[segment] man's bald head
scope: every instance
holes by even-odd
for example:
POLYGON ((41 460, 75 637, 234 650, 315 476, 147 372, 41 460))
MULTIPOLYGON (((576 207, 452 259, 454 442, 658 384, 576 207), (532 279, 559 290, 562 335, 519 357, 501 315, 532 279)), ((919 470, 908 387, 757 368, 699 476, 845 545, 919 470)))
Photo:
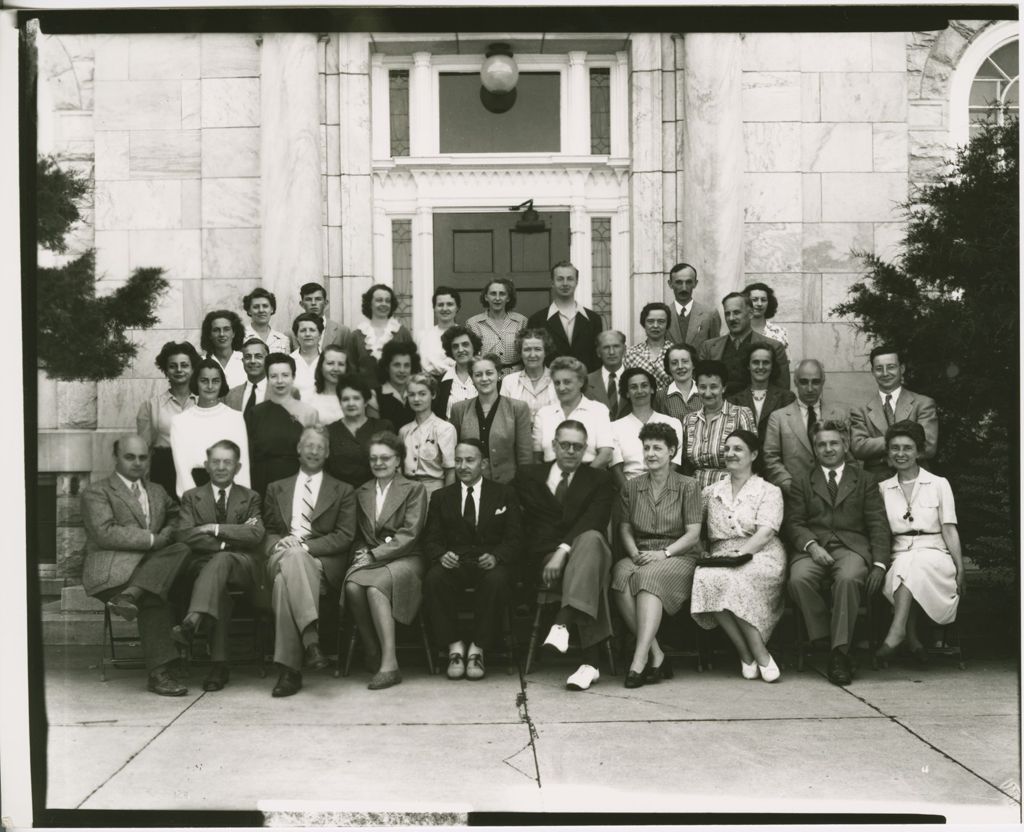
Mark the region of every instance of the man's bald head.
POLYGON ((113 450, 115 461, 115 471, 130 481, 135 481, 143 478, 148 471, 150 458, 149 446, 144 438, 136 434, 129 434, 114 441, 113 450))

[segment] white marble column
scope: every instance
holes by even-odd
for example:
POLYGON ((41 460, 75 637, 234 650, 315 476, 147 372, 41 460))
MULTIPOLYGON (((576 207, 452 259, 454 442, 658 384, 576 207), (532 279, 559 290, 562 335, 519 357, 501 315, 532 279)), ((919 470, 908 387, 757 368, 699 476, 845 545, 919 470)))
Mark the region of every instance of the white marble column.
POLYGON ((319 83, 316 34, 294 33, 265 34, 261 52, 261 243, 264 286, 278 296, 277 320, 290 322, 299 310, 297 289, 304 282, 321 279, 323 275, 320 150, 319 83))
POLYGON ((683 173, 685 181, 682 220, 682 258, 697 267, 700 281, 696 296, 703 302, 718 305, 722 296, 740 286, 743 266, 743 168, 741 42, 738 33, 689 33, 683 37, 684 60, 683 173))
POLYGON ((567 122, 563 130, 563 152, 576 156, 590 155, 590 123, 589 78, 586 62, 586 51, 570 51, 568 55, 569 64, 567 74, 567 122))
POLYGON ((573 200, 570 211, 570 261, 578 268, 579 276, 576 298, 579 303, 585 306, 591 306, 593 293, 591 236, 591 220, 583 200, 573 200))
POLYGON ((412 283, 413 289, 412 322, 415 329, 429 326, 433 321, 433 313, 431 299, 434 284, 433 213, 431 207, 419 203, 412 221, 413 248, 412 253, 412 283))
POLYGON ((418 52, 413 54, 413 66, 410 71, 409 82, 410 156, 416 157, 436 154, 438 145, 438 137, 436 133, 437 120, 433 110, 433 82, 431 68, 431 54, 427 52, 418 52))

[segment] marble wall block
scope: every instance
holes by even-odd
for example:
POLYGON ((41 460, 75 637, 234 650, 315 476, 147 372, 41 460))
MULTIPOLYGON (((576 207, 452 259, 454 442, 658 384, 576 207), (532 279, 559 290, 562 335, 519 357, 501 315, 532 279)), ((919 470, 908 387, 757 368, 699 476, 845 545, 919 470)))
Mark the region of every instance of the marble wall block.
POLYGON ((341 194, 342 186, 342 179, 349 177, 333 176, 325 177, 327 184, 326 190, 327 212, 327 225, 340 226, 342 223, 342 198, 341 194))
MULTIPOLYGON (((363 175, 371 173, 371 112, 369 75, 351 75, 328 76, 328 134, 329 142, 336 130, 338 137, 338 173, 363 175), (340 108, 344 124, 340 127, 333 127, 339 119, 331 120, 331 98, 340 108), (332 93, 331 77, 337 78, 339 82, 332 93)), ((328 154, 332 153, 333 144, 328 144, 328 154)), ((333 166, 328 155, 328 171, 333 166)))
POLYGON ((907 117, 907 123, 910 128, 919 128, 940 127, 945 124, 945 105, 941 103, 929 102, 914 102, 909 105, 907 117))
POLYGON ((340 105, 339 76, 335 74, 328 74, 325 78, 325 94, 326 124, 340 124, 340 105))
POLYGON ((96 427, 97 421, 97 387, 95 382, 73 382, 59 381, 57 385, 57 415, 58 427, 62 429, 88 429, 96 427))
POLYGON ((93 429, 75 430, 40 431, 37 435, 36 459, 38 471, 48 473, 87 472, 92 470, 93 457, 91 452, 92 438, 95 434, 93 429))
POLYGON ((661 271, 663 266, 660 259, 662 248, 661 232, 662 222, 661 202, 660 198, 662 182, 662 178, 660 173, 633 173, 630 178, 631 202, 631 217, 632 265, 635 272, 643 273, 661 271))
POLYGON ((641 72, 653 70, 660 70, 662 66, 662 46, 660 34, 635 33, 630 36, 629 45, 630 49, 630 64, 632 72, 641 72))
POLYGON ((345 32, 331 35, 331 41, 324 46, 325 70, 347 74, 368 74, 370 69, 370 35, 365 32, 345 32), (335 49, 335 39, 337 44, 336 48, 337 60, 336 68, 334 67, 335 59, 331 54, 335 49))
POLYGON ((129 76, 129 36, 117 34, 95 35, 94 52, 94 72, 96 81, 128 80, 129 76))
POLYGON ((129 232, 125 230, 104 231, 98 230, 95 232, 96 274, 98 278, 127 279, 130 273, 129 263, 130 259, 129 232))
POLYGON ((804 223, 813 222, 819 222, 821 218, 821 178, 819 174, 805 174, 801 175, 802 189, 802 199, 803 219, 804 223))
POLYGON ((260 178, 224 178, 222 179, 204 179, 201 184, 203 225, 207 228, 220 227, 251 228, 260 226, 260 178))
POLYGON ((181 128, 192 130, 202 128, 201 105, 201 80, 187 80, 182 82, 181 87, 181 128))
POLYGON ((326 173, 329 177, 341 174, 341 130, 340 126, 327 126, 325 131, 326 139, 326 173))
POLYGON ((792 272, 800 272, 801 254, 801 223, 749 223, 744 226, 744 250, 743 271, 763 273, 792 272))
POLYGON ((134 80, 192 79, 200 78, 200 57, 199 36, 195 34, 134 34, 128 35, 129 41, 129 77, 134 80))
POLYGON ((157 326, 161 328, 184 328, 183 291, 183 280, 168 279, 168 288, 160 296, 155 312, 158 320, 157 326))
POLYGON ((821 74, 821 116, 823 121, 868 122, 904 122, 907 115, 906 74, 901 72, 865 72, 833 73, 829 72, 821 74))
POLYGON ((324 46, 324 72, 328 74, 339 74, 339 47, 338 42, 340 38, 348 35, 350 33, 332 33, 329 40, 324 46))
POLYGON ((797 320, 804 323, 821 322, 822 318, 822 285, 823 275, 814 273, 804 273, 803 278, 803 307, 797 320))
POLYGON ((181 125, 181 81, 99 81, 95 82, 95 126, 97 130, 132 130, 179 129, 181 125))
POLYGON ((181 181, 181 227, 188 229, 200 228, 202 224, 201 180, 196 179, 181 181))
POLYGON ((238 34, 204 33, 199 36, 200 40, 200 61, 201 77, 206 78, 235 77, 255 77, 259 75, 260 55, 256 34, 238 34))
POLYGON ((342 264, 341 274, 373 274, 372 228, 372 182, 370 176, 346 176, 340 178, 341 188, 342 264))
POLYGON ((95 187, 95 226, 96 230, 121 229, 146 229, 177 228, 181 226, 181 182, 173 180, 140 180, 113 182, 98 181, 95 187))
POLYGON ((870 71, 872 68, 871 33, 842 32, 802 32, 797 35, 797 51, 800 61, 800 70, 807 72, 829 72, 870 71))
POLYGON ((801 73, 800 78, 801 122, 816 122, 821 120, 821 106, 820 73, 801 73))
POLYGON ((904 72, 907 68, 907 53, 906 34, 902 32, 874 32, 870 34, 871 44, 872 70, 887 72, 904 72))
POLYGON ((899 204, 907 199, 907 179, 905 174, 895 173, 823 173, 822 178, 822 217, 825 222, 856 222, 891 221, 898 218, 900 209, 899 204))
MULTIPOLYGON (((863 365, 857 367, 852 371, 845 372, 841 371, 833 372, 832 368, 828 367, 826 394, 832 400, 852 406, 858 406, 869 400, 873 395, 877 395, 877 388, 872 375, 868 369, 866 353, 863 357, 863 365)), ((864 346, 868 354, 873 345, 869 343, 864 346)))
POLYGON ((37 429, 56 429, 58 425, 57 381, 50 378, 43 370, 37 370, 36 377, 37 429))
POLYGON ((821 303, 823 320, 828 322, 839 321, 850 321, 849 317, 836 315, 831 311, 838 304, 849 300, 848 290, 852 285, 864 279, 864 274, 844 274, 840 273, 824 275, 822 281, 821 303))
POLYGON ((774 121, 795 122, 801 120, 801 77, 799 72, 742 72, 742 100, 741 104, 742 120, 751 122, 774 121))
POLYGON ((802 222, 802 182, 800 173, 746 173, 743 178, 744 186, 744 218, 747 223, 770 222, 802 222))
POLYGON ((743 127, 746 172, 784 172, 801 170, 801 142, 800 133, 801 125, 795 122, 745 122, 743 127))
POLYGON ((95 151, 94 174, 96 180, 121 180, 128 179, 130 175, 129 160, 129 131, 96 131, 95 136, 95 151))
POLYGON ((885 124, 873 124, 873 141, 872 145, 873 169, 880 172, 889 172, 906 171, 908 167, 908 132, 906 124, 885 124))
POLYGON ((201 168, 203 177, 259 177, 259 159, 260 137, 259 128, 230 128, 206 129, 202 131, 202 161, 201 168))
POLYGON ((907 230, 905 222, 873 223, 873 250, 878 257, 891 262, 904 255, 906 250, 905 241, 907 230))
MULTIPOLYGON (((242 297, 261 283, 258 279, 238 279, 204 279, 201 283, 203 309, 207 311, 215 309, 228 309, 236 311, 245 323, 248 319, 243 310, 242 297)), ((282 297, 277 292, 278 297, 279 311, 281 315, 282 297)))
POLYGON ((58 577, 73 578, 81 577, 84 567, 86 542, 87 538, 85 527, 71 526, 57 526, 56 531, 56 549, 57 571, 58 577))
POLYGON ((203 281, 182 281, 183 320, 185 328, 189 330, 192 334, 189 339, 194 343, 198 344, 200 327, 206 311, 203 306, 202 297, 202 287, 203 281))
POLYGON ((744 33, 741 37, 742 41, 741 66, 744 71, 794 71, 800 69, 800 53, 797 44, 799 34, 784 32, 760 32, 756 33, 744 33))
POLYGON ((204 279, 260 278, 261 274, 261 229, 208 228, 202 231, 202 271, 204 279))
POLYGON ((638 172, 660 171, 662 159, 661 136, 661 95, 660 72, 632 71, 630 75, 631 120, 632 170, 638 172))
POLYGON ((200 254, 200 230, 141 230, 129 232, 130 259, 129 264, 132 270, 153 265, 165 269, 165 277, 171 280, 199 280, 202 276, 202 266, 200 254))
POLYGON ((200 175, 200 134, 198 130, 181 130, 169 131, 147 130, 132 132, 130 140, 130 174, 132 179, 144 179, 165 178, 172 179, 195 178, 200 175))
POLYGON ((251 127, 260 125, 260 78, 204 78, 201 82, 201 127, 251 127))
MULTIPOLYGON (((122 377, 127 379, 161 381, 166 385, 165 377, 154 361, 166 342, 191 342, 198 350, 199 346, 198 330, 194 328, 175 327, 165 324, 162 319, 157 327, 146 330, 131 330, 131 341, 138 346, 138 350, 135 358, 122 377)), ((177 282, 179 303, 181 299, 181 289, 185 282, 177 282)))
POLYGON ((83 524, 81 508, 81 501, 79 496, 64 495, 58 494, 56 501, 56 516, 57 524, 63 526, 80 526, 83 524))
POLYGON ((802 169, 810 172, 833 171, 872 171, 872 125, 864 123, 848 123, 822 122, 801 125, 802 169))
POLYGON ((112 473, 114 468, 113 443, 126 432, 119 429, 99 429, 91 434, 91 455, 92 463, 91 467, 83 470, 91 471, 82 482, 82 488, 90 482, 94 482, 112 473))
POLYGON ((861 268, 860 260, 851 253, 854 251, 872 251, 872 227, 870 223, 816 223, 803 225, 802 254, 802 268, 809 272, 854 272, 861 268))
POLYGON ((142 379, 120 378, 97 382, 99 427, 127 430, 134 430, 136 423, 136 416, 140 405, 145 401, 166 387, 166 379, 142 379))
POLYGON ((343 232, 341 226, 334 226, 323 229, 326 243, 326 248, 324 260, 326 274, 333 277, 342 275, 344 268, 342 253, 343 249, 343 232))
POLYGON ((771 287, 775 293, 779 304, 779 308, 773 321, 777 323, 800 321, 803 304, 803 290, 804 276, 799 273, 768 273, 748 272, 743 275, 743 286, 758 282, 762 282, 771 287))
POLYGON ((830 380, 832 372, 841 372, 864 371, 867 366, 867 356, 870 351, 870 347, 865 336, 857 331, 852 324, 829 322, 804 324, 803 329, 803 355, 819 357, 824 361, 830 380))

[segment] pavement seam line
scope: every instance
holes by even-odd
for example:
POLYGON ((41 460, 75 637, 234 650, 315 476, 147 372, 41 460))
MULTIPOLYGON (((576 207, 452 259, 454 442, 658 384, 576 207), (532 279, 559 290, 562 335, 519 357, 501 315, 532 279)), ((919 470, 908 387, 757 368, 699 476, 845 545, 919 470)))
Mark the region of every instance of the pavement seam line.
MULTIPOLYGON (((952 756, 919 734, 895 716, 886 714, 882 709, 853 692, 849 690, 848 686, 839 686, 846 693, 886 718, 893 723, 946 759, 1013 801, 1020 807, 1021 801, 1005 790, 952 756)), ((818 667, 813 670, 827 680, 827 674, 823 673, 818 667)))
POLYGON ((87 801, 115 777, 160 736, 166 731, 192 707, 201 699, 205 696, 206 692, 204 691, 194 700, 187 706, 180 711, 171 721, 155 734, 140 748, 135 752, 129 756, 127 760, 89 793, 78 805, 75 809, 81 809, 87 801))

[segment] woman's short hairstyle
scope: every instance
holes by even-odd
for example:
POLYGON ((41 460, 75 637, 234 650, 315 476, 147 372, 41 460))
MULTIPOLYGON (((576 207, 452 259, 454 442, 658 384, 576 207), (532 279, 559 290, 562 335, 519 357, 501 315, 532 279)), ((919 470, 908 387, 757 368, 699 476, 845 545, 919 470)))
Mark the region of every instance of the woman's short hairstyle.
POLYGON ((201 325, 200 347, 204 352, 213 353, 213 345, 211 333, 213 321, 219 318, 223 318, 229 321, 233 331, 232 349, 236 351, 240 350, 245 338, 245 329, 238 315, 230 310, 219 309, 207 313, 201 325))
POLYGON ((694 381, 701 376, 713 376, 718 377, 723 387, 729 382, 729 373, 727 367, 723 362, 715 360, 701 360, 695 363, 693 374, 694 381))
POLYGON ((580 361, 574 357, 570 356, 559 356, 553 360, 549 366, 549 370, 552 376, 558 371, 563 370, 574 372, 580 380, 582 384, 586 384, 588 374, 586 366, 580 361))
POLYGON ((761 449, 761 444, 758 435, 754 432, 743 429, 736 429, 724 438, 727 440, 734 437, 739 438, 747 447, 752 453, 760 453, 761 449))
POLYGON ((360 394, 364 401, 364 405, 370 401, 371 397, 371 389, 362 376, 353 373, 351 374, 347 373, 340 376, 336 385, 336 394, 340 402, 343 389, 349 389, 354 390, 360 394))
POLYGON ((312 322, 321 334, 324 330, 324 321, 321 316, 311 312, 302 312, 293 320, 292 329, 293 334, 297 336, 300 323, 306 322, 312 322))
POLYGON ((500 374, 501 362, 498 356, 492 352, 475 356, 470 365, 470 372, 471 376, 475 369, 475 367, 478 363, 486 361, 492 365, 496 372, 500 374))
POLYGON ((461 296, 458 290, 448 286, 441 285, 436 287, 431 299, 432 307, 436 305, 437 299, 441 296, 451 296, 454 300, 458 311, 461 309, 461 296))
POLYGON ((646 369, 639 367, 630 367, 623 370, 618 381, 618 386, 619 396, 624 399, 628 398, 627 394, 630 380, 635 376, 640 375, 646 378, 650 386, 652 396, 658 391, 658 384, 656 378, 646 369))
POLYGON ((774 384, 778 381, 781 370, 773 350, 767 345, 763 343, 758 343, 750 342, 743 348, 740 369, 741 380, 745 387, 751 385, 751 378, 749 366, 753 353, 759 350, 766 352, 770 356, 771 366, 769 377, 769 382, 774 384))
POLYGON ((276 297, 274 293, 262 287, 258 287, 242 297, 243 307, 246 312, 250 311, 252 301, 259 298, 263 298, 269 301, 273 313, 276 313, 277 305, 276 297))
POLYGON ((751 291, 759 290, 766 293, 768 300, 764 318, 769 319, 774 317, 778 309, 778 300, 772 288, 763 282, 755 282, 744 287, 742 292, 749 300, 751 291))
POLYGON ((669 424, 658 422, 648 422, 640 429, 639 436, 640 441, 659 441, 664 443, 669 449, 673 456, 678 449, 680 442, 679 436, 676 430, 669 424))
POLYGON ((189 358, 192 368, 193 374, 201 359, 198 353, 192 344, 188 342, 183 342, 167 341, 162 347, 155 360, 156 366, 165 374, 168 369, 170 358, 175 355, 184 355, 189 358))
POLYGON ((671 376, 670 365, 670 361, 672 353, 678 351, 684 351, 689 354, 692 364, 696 365, 699 359, 696 348, 687 343, 676 343, 669 346, 663 357, 663 365, 665 372, 671 376))
POLYGON ((420 373, 422 368, 419 354, 416 346, 413 342, 399 341, 392 339, 385 344, 382 350, 380 359, 377 365, 378 380, 382 383, 389 381, 389 369, 392 362, 397 356, 410 356, 411 373, 420 373))
POLYGON ((926 446, 926 436, 923 428, 919 423, 909 420, 901 420, 888 427, 885 436, 885 447, 888 448, 890 442, 893 438, 902 437, 908 438, 914 442, 918 453, 923 452, 926 446))
POLYGON ((316 393, 323 393, 326 382, 323 372, 323 366, 325 358, 328 352, 336 352, 346 356, 346 368, 347 370, 348 357, 347 352, 341 347, 336 344, 329 344, 324 346, 319 357, 314 371, 315 389, 316 393))
POLYGON ((541 341, 544 349, 544 365, 547 366, 554 360, 556 348, 553 340, 546 328, 526 328, 521 330, 516 334, 515 343, 515 347, 516 353, 521 355, 522 347, 523 342, 527 339, 532 339, 541 341))
POLYGON ((438 388, 438 383, 435 377, 428 373, 421 372, 411 375, 406 386, 415 384, 427 387, 430 392, 432 397, 436 396, 438 388))
POLYGON ((378 283, 370 287, 361 297, 361 313, 368 319, 372 317, 372 301, 374 293, 379 290, 383 290, 387 291, 390 297, 390 308, 389 317, 393 316, 398 307, 398 300, 396 295, 392 288, 386 284, 378 283))
POLYGON ((395 453, 399 461, 399 472, 406 453, 405 444, 398 435, 390 431, 385 430, 373 434, 370 439, 369 445, 377 444, 386 446, 395 453))
POLYGON ((445 353, 449 358, 454 358, 452 351, 452 344, 454 340, 464 335, 469 337, 471 342, 474 355, 478 354, 482 347, 482 341, 476 333, 464 326, 456 325, 446 330, 441 337, 442 346, 445 353))
POLYGON ((284 364, 290 367, 294 378, 296 367, 294 358, 289 354, 281 352, 275 352, 268 355, 265 362, 265 371, 269 379, 271 366, 275 364, 284 364))
POLYGON ((480 302, 482 307, 487 308, 489 305, 486 299, 487 292, 492 285, 496 284, 500 284, 506 288, 509 298, 505 308, 509 311, 515 308, 517 300, 517 296, 515 287, 512 281, 506 278, 496 278, 487 281, 480 293, 480 302))
POLYGON ((223 368, 217 359, 210 357, 199 361, 189 381, 189 390, 194 395, 198 395, 198 378, 201 370, 206 369, 213 369, 217 371, 220 379, 220 385, 218 394, 218 398, 222 398, 227 395, 230 389, 227 382, 225 373, 223 368))
POLYGON ((671 311, 669 306, 662 302, 652 302, 646 304, 642 309, 640 313, 640 325, 644 326, 647 318, 650 313, 654 311, 661 311, 665 313, 667 324, 671 319, 671 311))

